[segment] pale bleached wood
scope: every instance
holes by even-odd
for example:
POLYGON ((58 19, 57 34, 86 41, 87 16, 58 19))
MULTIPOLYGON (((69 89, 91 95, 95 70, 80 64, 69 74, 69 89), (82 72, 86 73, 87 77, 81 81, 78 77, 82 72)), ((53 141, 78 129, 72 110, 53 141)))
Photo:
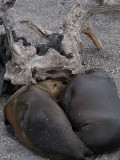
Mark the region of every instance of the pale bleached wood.
MULTIPOLYGON (((29 84, 33 83, 37 83, 37 81, 46 79, 47 78, 65 78, 70 79, 74 76, 80 73, 82 69, 82 58, 79 52, 83 47, 83 43, 80 37, 82 33, 87 34, 92 40, 98 49, 103 49, 103 48, 97 37, 93 31, 93 30, 89 24, 89 17, 93 14, 99 13, 101 8, 101 12, 106 12, 110 6, 106 2, 107 8, 101 5, 102 3, 98 6, 89 0, 81 0, 81 3, 76 3, 74 7, 70 11, 65 19, 61 33, 65 35, 62 41, 62 47, 67 54, 73 53, 73 58, 69 59, 59 53, 53 48, 49 48, 46 54, 42 56, 38 56, 36 53, 36 48, 33 46, 24 46, 22 40, 15 42, 13 37, 12 32, 14 26, 14 22, 11 16, 7 13, 7 9, 8 9, 14 5, 15 1, 10 0, 9 3, 5 3, 0 5, 0 15, 2 18, 3 24, 5 28, 6 34, 6 39, 7 55, 12 59, 6 63, 6 69, 5 80, 10 80, 12 84, 17 85, 29 84)), ((49 31, 45 29, 41 26, 39 27, 34 24, 30 21, 22 21, 21 23, 26 25, 37 33, 40 37, 48 40, 49 41, 53 32, 49 31)), ((117 5, 116 10, 119 11, 119 5, 117 5)))
MULTIPOLYGON (((7 50, 9 54, 8 56, 12 58, 6 64, 6 73, 4 77, 5 80, 10 80, 12 84, 17 85, 33 84, 38 83, 36 82, 40 80, 44 80, 47 78, 64 78, 71 79, 72 76, 80 73, 82 67, 81 62, 81 57, 78 53, 71 59, 66 58, 66 57, 61 55, 54 49, 50 48, 45 55, 39 57, 36 53, 36 49, 33 45, 27 46, 27 47, 23 45, 23 41, 19 40, 18 42, 14 42, 14 37, 13 39, 12 31, 14 26, 14 22, 12 17, 5 11, 5 12, 2 17, 3 19, 3 24, 6 32, 7 50)), ((50 37, 51 33, 41 27, 42 28, 39 28, 29 21, 25 21, 21 23, 26 24, 35 31, 43 38, 45 38, 49 40, 49 35, 50 37)))

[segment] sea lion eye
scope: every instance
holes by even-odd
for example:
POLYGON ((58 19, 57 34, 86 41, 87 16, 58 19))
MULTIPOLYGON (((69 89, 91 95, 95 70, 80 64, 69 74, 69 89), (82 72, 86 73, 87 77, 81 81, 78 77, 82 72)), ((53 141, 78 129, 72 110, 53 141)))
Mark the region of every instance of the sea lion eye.
POLYGON ((57 85, 57 83, 53 84, 54 87, 58 86, 57 85))

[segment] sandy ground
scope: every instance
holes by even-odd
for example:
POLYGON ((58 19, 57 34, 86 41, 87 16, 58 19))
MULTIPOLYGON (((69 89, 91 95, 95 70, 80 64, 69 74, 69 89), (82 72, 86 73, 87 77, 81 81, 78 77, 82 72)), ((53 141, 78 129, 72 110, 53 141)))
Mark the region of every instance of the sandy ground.
MULTIPOLYGON (((105 14, 96 15, 91 18, 91 23, 94 28, 94 30, 102 43, 104 47, 104 52, 98 52, 92 42, 84 35, 82 37, 85 47, 81 53, 83 57, 84 66, 83 69, 88 69, 92 67, 99 67, 103 68, 110 73, 110 76, 114 78, 116 83, 119 95, 120 95, 120 13, 107 13, 105 14)), ((57 31, 60 25, 62 24, 64 17, 74 2, 74 0, 69 0, 67 5, 58 20, 58 13, 57 0, 17 0, 15 7, 10 11, 13 15, 16 22, 26 19, 32 20, 37 26, 41 25, 49 29, 57 31)), ((0 160, 46 160, 28 149, 23 145, 19 142, 10 129, 5 126, 4 122, 3 111, 3 107, 8 96, 2 96, 0 99, 0 160)), ((32 31, 21 25, 17 24, 15 29, 19 35, 25 36, 29 41, 33 43, 37 43, 41 41, 39 37, 32 31)), ((108 154, 99 156, 96 160, 120 160, 120 151, 111 154, 108 154)), ((4 30, 1 26, 0 32, 4 30)))

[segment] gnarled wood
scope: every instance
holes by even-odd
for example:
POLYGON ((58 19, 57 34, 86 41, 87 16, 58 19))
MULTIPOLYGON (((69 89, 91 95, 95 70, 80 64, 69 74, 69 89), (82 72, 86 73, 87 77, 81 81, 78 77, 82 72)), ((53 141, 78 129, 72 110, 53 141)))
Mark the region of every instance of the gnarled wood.
POLYGON ((60 55, 57 51, 53 49, 49 49, 46 55, 44 56, 38 56, 36 53, 36 48, 33 46, 26 46, 28 47, 23 46, 22 41, 21 39, 19 42, 14 43, 14 48, 17 53, 13 52, 12 59, 6 65, 6 70, 5 79, 7 80, 11 80, 11 83, 15 85, 31 84, 31 83, 35 84, 38 80, 43 80, 47 78, 63 78, 61 77, 67 78, 71 78, 72 75, 74 75, 78 74, 81 70, 81 58, 79 54, 78 57, 74 57, 73 59, 68 59, 64 56, 60 55))
POLYGON ((47 30, 43 28, 41 27, 43 26, 39 26, 39 28, 34 24, 32 22, 28 20, 24 21, 21 21, 20 23, 25 25, 29 27, 31 29, 35 31, 41 38, 45 38, 45 39, 49 40, 52 33, 52 32, 47 30))
MULTIPOLYGON (((91 37, 91 39, 97 48, 97 49, 102 50, 103 48, 101 44, 93 31, 89 23, 89 19, 91 12, 90 14, 89 10, 90 12, 89 7, 85 9, 85 3, 81 2, 82 3, 77 3, 71 10, 69 14, 67 16, 64 23, 64 30, 66 30, 68 35, 70 35, 65 39, 64 43, 69 40, 68 39, 69 37, 73 37, 72 39, 76 40, 76 46, 76 50, 81 50, 83 46, 82 42, 80 38, 80 34, 82 33, 86 34, 90 39, 91 37)), ((75 45, 75 42, 73 42, 74 43, 75 45)), ((71 43, 70 46, 72 45, 71 43)))
MULTIPOLYGON (((74 75, 76 75, 80 73, 82 67, 81 62, 81 57, 78 52, 78 50, 71 50, 73 48, 70 48, 70 52, 65 52, 68 53, 75 52, 75 53, 72 59, 69 59, 64 56, 60 55, 55 49, 51 48, 49 48, 46 54, 42 56, 38 56, 36 53, 36 48, 33 46, 24 46, 22 40, 17 41, 19 42, 14 42, 14 39, 12 33, 13 28, 14 24, 12 21, 12 19, 9 14, 5 13, 3 17, 3 24, 5 28, 7 39, 8 45, 7 50, 9 50, 11 55, 10 54, 11 60, 7 62, 6 67, 6 72, 5 77, 4 75, 5 80, 10 80, 12 84, 16 85, 33 84, 37 83, 37 81, 46 79, 47 78, 65 78, 69 79, 74 75)), ((49 39, 51 35, 51 32, 47 31, 41 27, 39 28, 29 21, 22 21, 22 23, 26 24, 38 34, 43 38, 50 40, 49 39)), ((74 46, 74 41, 73 44, 74 46)))
MULTIPOLYGON (((87 34, 92 40, 98 49, 103 49, 102 45, 98 40, 94 33, 89 24, 89 18, 91 15, 109 10, 109 6, 106 4, 106 7, 101 5, 105 4, 100 1, 102 0, 98 0, 100 6, 96 5, 95 1, 86 0, 82 0, 73 7, 70 12, 65 19, 62 32, 63 38, 58 40, 60 40, 59 47, 53 46, 54 43, 49 45, 49 41, 51 41, 51 38, 54 33, 45 29, 41 27, 38 27, 30 21, 21 21, 21 23, 26 25, 33 30, 42 38, 48 40, 48 45, 42 45, 47 48, 45 48, 45 52, 40 56, 37 55, 37 52, 35 47, 31 45, 27 46, 24 46, 22 41, 15 42, 13 37, 12 32, 14 26, 14 22, 10 16, 6 11, 15 4, 15 0, 10 0, 4 3, 3 7, 0 6, 1 10, 0 16, 2 17, 3 24, 5 28, 6 34, 7 54, 11 59, 6 65, 6 69, 5 80, 10 80, 12 84, 19 85, 34 83, 37 83, 37 81, 46 79, 47 78, 65 78, 70 79, 74 75, 80 74, 82 66, 81 61, 82 59, 78 52, 82 49, 83 45, 80 35, 82 33, 87 34), (69 53, 73 53, 73 58, 69 59, 68 58, 69 53)), ((119 10, 119 4, 116 8, 116 10, 119 10)), ((109 1, 104 1, 106 3, 109 1)))

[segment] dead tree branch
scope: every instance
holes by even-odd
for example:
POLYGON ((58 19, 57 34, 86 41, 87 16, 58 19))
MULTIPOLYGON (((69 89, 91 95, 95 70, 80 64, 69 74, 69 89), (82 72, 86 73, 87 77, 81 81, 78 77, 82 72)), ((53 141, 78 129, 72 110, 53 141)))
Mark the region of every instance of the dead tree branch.
POLYGON ((47 30, 43 28, 41 27, 43 26, 39 26, 39 28, 34 24, 30 21, 28 20, 24 21, 21 21, 20 23, 25 25, 37 33, 41 38, 46 38, 44 39, 49 40, 52 33, 52 32, 47 30))
MULTIPOLYGON (((53 38, 53 43, 51 43, 51 39, 54 37, 54 33, 45 29, 41 27, 38 27, 30 21, 21 21, 21 23, 26 25, 37 33, 40 37, 48 40, 47 51, 42 54, 43 55, 38 55, 35 47, 31 45, 25 47, 22 40, 15 42, 13 37, 12 32, 14 26, 14 22, 12 18, 6 11, 15 4, 15 0, 11 1, 5 3, 1 9, 0 15, 2 18, 6 33, 7 41, 7 51, 11 53, 11 60, 7 62, 6 67, 6 72, 5 76, 4 76, 6 80, 10 80, 12 84, 19 85, 35 83, 40 80, 43 80, 47 78, 64 78, 71 79, 72 76, 80 73, 82 66, 82 59, 79 53, 83 46, 82 41, 80 35, 82 33, 87 34, 92 40, 98 49, 103 49, 102 45, 98 40, 89 23, 89 16, 94 13, 90 10, 93 8, 93 5, 85 4, 86 1, 82 1, 81 3, 77 3, 71 10, 64 21, 63 30, 62 34, 56 34, 58 39, 59 45, 60 46, 56 47, 57 42, 53 38), (73 53, 73 58, 69 59, 62 55, 69 54, 73 53)), ((43 44, 42 45, 43 47, 47 47, 43 44)), ((97 12, 97 8, 95 11, 97 12)))
MULTIPOLYGON (((79 47, 78 48, 77 50, 81 50, 83 45, 81 40, 80 38, 80 34, 82 33, 86 34, 90 39, 91 37, 91 39, 95 45, 99 50, 102 50, 103 48, 101 44, 93 31, 93 30, 89 23, 89 18, 91 13, 90 12, 89 7, 87 8, 85 8, 85 4, 81 2, 82 3, 77 3, 71 10, 69 14, 67 16, 64 23, 64 30, 68 30, 67 31, 71 37, 75 37, 73 38, 77 40, 78 45, 75 45, 79 47)), ((66 39, 65 41, 67 41, 66 39)))
MULTIPOLYGON (((81 70, 82 65, 81 64, 81 56, 80 56, 77 51, 76 53, 72 59, 69 59, 64 56, 62 56, 59 52, 52 48, 49 48, 47 52, 42 56, 38 56, 36 53, 36 49, 33 45, 28 46, 24 46, 22 39, 17 42, 15 42, 13 37, 12 32, 14 26, 14 22, 12 17, 5 11, 2 17, 3 23, 5 29, 7 40, 6 45, 7 43, 7 50, 10 51, 11 55, 11 60, 7 62, 6 67, 6 72, 5 77, 4 75, 5 80, 10 80, 12 84, 16 85, 33 84, 37 83, 37 81, 46 79, 47 78, 65 78, 70 79, 73 75, 77 75, 81 70)), ((52 33, 51 32, 46 30, 41 27, 39 28, 31 22, 29 21, 22 21, 21 23, 25 24, 33 30, 41 37, 46 39, 49 40, 52 33)), ((65 52, 68 53, 72 53, 70 52, 65 52)))

